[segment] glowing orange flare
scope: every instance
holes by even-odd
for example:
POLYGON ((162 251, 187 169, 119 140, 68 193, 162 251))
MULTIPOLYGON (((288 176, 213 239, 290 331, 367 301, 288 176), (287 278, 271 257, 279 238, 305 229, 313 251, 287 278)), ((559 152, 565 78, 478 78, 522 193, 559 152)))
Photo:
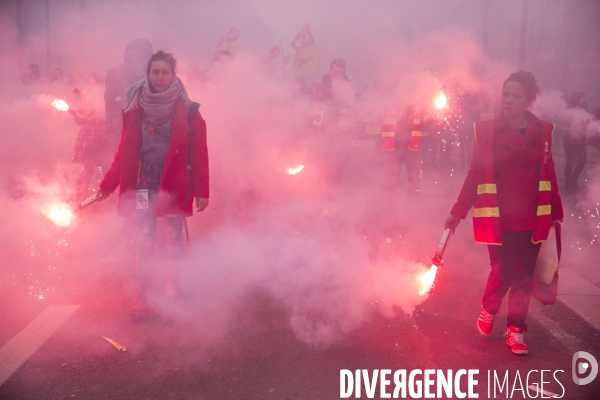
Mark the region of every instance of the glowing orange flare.
POLYGON ((56 99, 50 104, 58 110, 61 111, 68 111, 70 107, 69 106, 64 100, 60 99, 56 99))
POLYGON ((434 105, 436 108, 441 110, 442 109, 447 107, 447 98, 444 92, 442 92, 435 98, 434 103, 434 105))
POLYGON ((437 266, 432 264, 431 268, 425 272, 417 276, 417 279, 420 283, 421 289, 420 287, 419 295, 423 295, 429 292, 434 284, 437 271, 437 266))
POLYGON ((297 165, 299 166, 288 168, 286 168, 287 173, 291 175, 295 175, 303 170, 304 166, 305 165, 297 165))
POLYGON ((53 223, 60 227, 65 227, 71 225, 74 219, 74 215, 73 211, 69 205, 65 203, 53 202, 47 206, 42 210, 45 216, 49 218, 53 223))

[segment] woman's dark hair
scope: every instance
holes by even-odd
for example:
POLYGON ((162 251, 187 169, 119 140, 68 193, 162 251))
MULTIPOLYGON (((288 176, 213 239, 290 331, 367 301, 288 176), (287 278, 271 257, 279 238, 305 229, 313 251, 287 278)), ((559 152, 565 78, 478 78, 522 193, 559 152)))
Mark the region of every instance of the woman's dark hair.
POLYGON ((586 96, 583 92, 574 92, 570 97, 568 101, 568 105, 570 108, 577 107, 581 107, 583 108, 581 104, 581 100, 586 96))
POLYGON ((172 53, 167 53, 161 50, 159 50, 151 56, 148 62, 147 67, 147 75, 150 72, 151 66, 154 61, 166 61, 170 66, 171 71, 174 76, 177 62, 172 55, 172 53))
POLYGON ((541 91, 538 85, 534 75, 531 71, 520 70, 513 73, 504 82, 503 87, 508 82, 517 82, 522 84, 526 95, 528 100, 535 100, 538 94, 541 94, 541 91))

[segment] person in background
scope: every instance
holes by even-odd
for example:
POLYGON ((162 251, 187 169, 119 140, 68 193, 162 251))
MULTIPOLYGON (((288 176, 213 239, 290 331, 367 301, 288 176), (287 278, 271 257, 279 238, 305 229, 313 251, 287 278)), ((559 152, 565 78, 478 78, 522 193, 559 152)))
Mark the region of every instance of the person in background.
MULTIPOLYGON (((587 139, 584 125, 579 125, 575 123, 568 123, 565 127, 563 134, 563 142, 566 162, 565 167, 565 184, 568 193, 574 193, 579 189, 578 182, 579 177, 585 166, 586 160, 586 145, 587 139)), ((570 97, 568 103, 569 108, 580 108, 587 111, 588 104, 585 94, 581 92, 575 92, 570 97)))
POLYGON ((110 69, 106 74, 104 99, 105 105, 105 115, 108 134, 113 136, 116 140, 113 140, 115 149, 122 129, 122 116, 121 112, 126 104, 125 90, 135 83, 143 79, 145 75, 144 72, 148 59, 152 56, 153 50, 152 44, 147 39, 139 38, 130 41, 127 45, 123 55, 123 63, 118 67, 110 69))
POLYGON ((54 69, 51 77, 50 78, 49 83, 54 84, 54 83, 58 84, 62 84, 64 81, 64 77, 63 72, 61 69, 57 68, 55 69, 54 69))
POLYGON ((216 61, 217 65, 217 69, 222 72, 226 71, 229 65, 230 64, 234 61, 234 57, 233 53, 227 50, 222 50, 218 55, 216 61))
POLYGON ((320 110, 317 134, 314 142, 316 162, 327 186, 328 205, 323 214, 336 213, 336 205, 334 201, 334 192, 343 185, 349 154, 348 137, 354 127, 350 121, 351 111, 347 106, 349 99, 344 97, 344 93, 340 90, 348 81, 346 74, 346 63, 342 58, 333 60, 330 64, 330 71, 321 77, 321 82, 314 85, 315 111, 320 110))
POLYGON ((531 72, 521 70, 510 75, 504 83, 501 98, 502 112, 493 120, 475 123, 475 141, 471 165, 458 198, 444 224, 444 228, 454 230, 474 205, 473 220, 475 241, 488 245, 491 268, 482 301, 482 308, 476 325, 483 336, 491 335, 495 316, 501 307, 503 299, 508 292, 508 305, 506 343, 514 354, 528 354, 528 347, 523 339, 527 328, 526 320, 530 299, 532 277, 541 243, 547 239, 551 225, 562 222, 563 210, 558 190, 551 145, 554 125, 539 119, 527 110, 535 100, 540 91, 534 76, 531 72))
POLYGON ((155 243, 157 216, 164 216, 168 248, 171 262, 166 294, 166 298, 178 296, 182 260, 184 251, 183 228, 187 227, 185 217, 192 215, 194 198, 197 212, 203 211, 208 205, 209 191, 208 154, 206 138, 206 123, 197 109, 198 104, 190 101, 182 81, 176 75, 176 61, 171 54, 159 51, 151 56, 147 64, 147 77, 127 89, 127 101, 123 115, 123 131, 120 144, 111 167, 100 184, 99 191, 103 199, 120 186, 117 210, 122 217, 135 213, 136 227, 136 245, 137 295, 133 306, 129 311, 129 316, 137 318, 155 314, 148 300, 152 279, 153 252, 155 243))
POLYGON ((457 132, 459 147, 460 168, 468 169, 470 161, 472 157, 473 139, 473 124, 481 120, 479 105, 477 101, 477 94, 467 91, 458 85, 456 92, 457 92, 457 97, 456 104, 461 113, 461 122, 457 128, 457 132))
POLYGON ((23 71, 22 78, 22 82, 27 85, 34 85, 42 83, 42 77, 41 79, 40 69, 38 65, 33 63, 28 65, 28 67, 23 71))
POLYGON ((78 203, 88 197, 88 190, 90 186, 90 182, 95 169, 101 166, 103 162, 106 140, 106 125, 100 89, 103 84, 103 77, 97 73, 92 73, 88 78, 82 93, 77 89, 74 91, 78 100, 78 105, 77 110, 73 112, 74 118, 74 122, 81 127, 76 140, 74 148, 74 154, 72 162, 82 165, 83 169, 79 175, 76 184, 76 198, 78 203))
POLYGON ((342 84, 348 81, 346 74, 346 63, 342 58, 333 60, 330 64, 330 69, 328 73, 322 76, 321 81, 322 89, 322 95, 316 94, 317 99, 321 98, 326 101, 332 100, 333 94, 333 89, 334 85, 338 84, 342 84))
POLYGON ((407 188, 407 194, 413 196, 417 196, 420 186, 422 162, 422 128, 424 117, 417 107, 413 105, 406 109, 397 123, 394 138, 394 150, 391 154, 398 167, 398 173, 396 179, 398 182, 402 170, 402 166, 406 165, 408 183, 407 188))
MULTIPOLYGON (((591 147, 596 147, 599 152, 600 152, 600 133, 596 133, 596 134, 591 136, 588 140, 588 145, 593 146, 591 147)), ((600 120, 600 107, 594 110, 594 115, 597 120, 600 120)))

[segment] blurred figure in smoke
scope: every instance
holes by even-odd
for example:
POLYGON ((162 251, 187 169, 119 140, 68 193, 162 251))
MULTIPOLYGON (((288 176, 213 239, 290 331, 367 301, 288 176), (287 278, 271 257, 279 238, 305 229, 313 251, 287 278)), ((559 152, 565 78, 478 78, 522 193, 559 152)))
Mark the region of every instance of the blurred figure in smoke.
POLYGON ((73 90, 78 99, 78 107, 76 112, 74 112, 74 120, 76 124, 81 126, 75 143, 74 154, 72 162, 83 165, 83 169, 77 180, 76 187, 76 196, 77 202, 84 200, 88 195, 88 191, 94 170, 102 165, 107 151, 106 146, 107 141, 106 132, 106 122, 101 98, 93 98, 101 95, 101 85, 104 83, 101 75, 93 72, 88 79, 82 93, 77 89, 73 90))
POLYGON ((22 77, 22 82, 29 85, 38 84, 42 83, 42 82, 39 65, 35 64, 30 64, 24 71, 22 77))
POLYGON ((50 78, 49 82, 52 84, 60 84, 64 82, 64 77, 62 69, 56 68, 53 72, 51 77, 50 78))
POLYGON ((468 168, 472 156, 473 138, 473 123, 480 121, 480 109, 477 100, 477 96, 473 93, 465 91, 460 85, 457 89, 457 96, 456 103, 458 110, 460 110, 461 123, 457 126, 457 131, 459 146, 459 150, 460 166, 465 169, 468 168))
MULTIPOLYGON (((325 178, 330 195, 332 189, 341 185, 343 181, 344 172, 348 150, 346 140, 351 128, 349 119, 350 110, 346 105, 348 99, 343 98, 341 93, 348 80, 345 73, 346 65, 344 59, 335 59, 330 64, 330 71, 321 78, 321 83, 314 86, 314 95, 317 102, 322 104, 322 110, 319 125, 316 149, 318 163, 325 178)), ((335 206, 331 201, 325 213, 335 210, 335 206)))
MULTIPOLYGON (((118 67, 110 69, 106 74, 104 99, 105 103, 105 113, 108 133, 118 138, 121 133, 122 127, 122 116, 121 112, 126 104, 125 90, 135 83, 143 79, 146 65, 153 52, 153 46, 147 39, 139 38, 131 41, 127 45, 123 55, 123 63, 118 67)), ((113 142, 118 143, 118 139, 113 142)))
POLYGON ((322 85, 320 89, 322 93, 316 95, 317 99, 321 98, 327 101, 331 100, 333 96, 333 89, 334 85, 341 85, 348 81, 346 74, 346 62, 342 59, 334 59, 330 64, 330 69, 328 73, 322 76, 321 81, 321 85, 322 85))
MULTIPOLYGON (((575 126, 575 124, 568 124, 563 133, 563 142, 566 162, 565 167, 565 184, 568 193, 575 193, 578 189, 578 179, 585 166, 586 161, 587 139, 584 125, 575 126)), ((580 108, 587 111, 587 102, 585 94, 581 92, 575 92, 570 97, 568 103, 569 108, 580 108)))
MULTIPOLYGON (((588 139, 588 144, 591 146, 596 147, 599 152, 600 152, 600 133, 597 134, 592 136, 588 139)), ((594 111, 594 115, 597 120, 600 120, 600 107, 595 110, 594 111)))
POLYGON ((474 204, 473 219, 475 241, 488 245, 491 267, 477 324, 480 334, 487 336, 492 331, 495 314, 499 311, 503 298, 509 290, 506 342, 514 354, 528 354, 528 348, 524 341, 524 333, 527 329, 526 320, 530 299, 532 277, 541 243, 547 239, 551 224, 562 222, 563 214, 562 203, 558 191, 551 146, 553 125, 539 119, 527 110, 540 92, 534 74, 522 70, 510 75, 504 83, 501 97, 502 111, 494 120, 478 122, 475 128, 475 143, 471 165, 458 198, 444 224, 445 228, 454 230, 474 204))
POLYGON ((183 228, 187 227, 185 217, 191 216, 194 197, 197 211, 203 211, 208 205, 209 190, 208 181, 208 155, 206 137, 206 125, 197 108, 199 104, 191 102, 182 82, 175 74, 176 61, 170 54, 159 51, 148 60, 146 78, 127 89, 127 102, 123 116, 124 127, 120 145, 112 165, 100 185, 100 192, 105 198, 120 185, 119 198, 117 209, 120 215, 127 216, 135 211, 137 231, 136 236, 136 263, 138 283, 136 301, 128 313, 134 318, 154 313, 148 303, 148 292, 152 282, 151 267, 155 242, 157 216, 164 216, 168 248, 171 262, 166 297, 178 296, 179 277, 184 249, 183 228))
POLYGON ((234 59, 233 53, 227 50, 224 50, 220 52, 216 58, 217 67, 219 71, 223 72, 227 70, 228 66, 234 59))
POLYGON ((410 195, 417 195, 420 186, 422 158, 422 131, 423 115, 417 107, 412 106, 407 108, 396 125, 394 137, 394 147, 392 155, 399 165, 398 177, 401 172, 403 164, 406 166, 408 180, 407 193, 410 195))

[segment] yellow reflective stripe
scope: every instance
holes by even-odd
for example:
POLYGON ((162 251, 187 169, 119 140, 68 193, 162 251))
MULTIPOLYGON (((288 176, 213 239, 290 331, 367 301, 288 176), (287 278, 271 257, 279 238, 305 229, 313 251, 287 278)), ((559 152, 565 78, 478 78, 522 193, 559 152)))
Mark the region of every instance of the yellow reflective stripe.
POLYGON ((383 131, 382 133, 382 137, 394 137, 395 135, 395 131, 383 131))
POLYGON ((539 184, 539 191, 551 191, 551 182, 549 181, 540 181, 539 184))
POLYGON ((316 121, 318 120, 313 120, 313 126, 317 126, 321 127, 322 121, 320 120, 316 121))
POLYGON ((497 192, 497 188, 496 184, 479 184, 477 188, 477 194, 496 194, 497 192))
POLYGON ((315 109, 314 112, 314 114, 319 115, 322 117, 324 114, 325 110, 319 109, 315 109))
POLYGON ((350 114, 351 112, 351 110, 346 108, 342 108, 341 111, 341 113, 346 114, 350 114))
POLYGON ((421 123, 421 119, 417 118, 416 118, 414 119, 413 120, 413 124, 419 124, 421 123))
POLYGON ((411 134, 411 136, 423 136, 423 135, 422 131, 412 131, 411 134))
POLYGON ((387 119, 385 120, 384 120, 383 124, 386 125, 396 125, 397 121, 396 119, 387 119))
POLYGON ((473 217, 499 217, 499 208, 497 207, 484 207, 482 208, 475 208, 473 212, 473 217))
POLYGON ((537 209, 537 216, 550 215, 551 213, 551 205, 544 205, 542 206, 538 206, 537 209))

